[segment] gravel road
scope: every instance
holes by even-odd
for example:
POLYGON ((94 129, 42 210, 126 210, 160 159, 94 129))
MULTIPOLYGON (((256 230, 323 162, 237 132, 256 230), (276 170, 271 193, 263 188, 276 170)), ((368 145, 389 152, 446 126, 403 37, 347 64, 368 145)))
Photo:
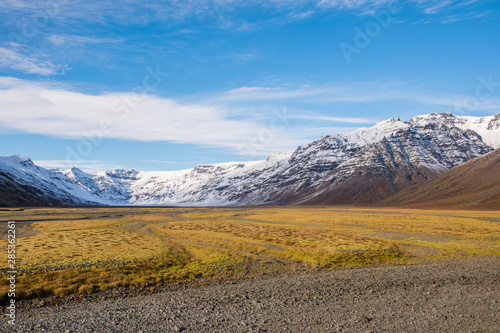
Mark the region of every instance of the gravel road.
MULTIPOLYGON (((220 285, 114 300, 110 299, 87 303, 70 304, 23 311, 18 312, 16 331, 24 332, 363 332, 500 332, 500 257, 491 257, 469 261, 446 262, 412 266, 381 267, 307 273, 220 285)), ((0 331, 13 331, 4 321, 0 331)))

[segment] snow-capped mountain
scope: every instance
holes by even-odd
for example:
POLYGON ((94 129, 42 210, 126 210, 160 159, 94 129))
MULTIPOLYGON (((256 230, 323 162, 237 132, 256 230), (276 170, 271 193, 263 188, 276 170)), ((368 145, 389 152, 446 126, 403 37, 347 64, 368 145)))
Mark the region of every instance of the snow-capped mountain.
POLYGON ((29 158, 18 155, 13 155, 6 157, 0 157, 0 205, 7 206, 70 205, 85 205, 103 203, 98 201, 77 183, 73 180, 58 172, 45 169, 34 164, 29 158))
POLYGON ((358 150, 356 154, 312 184, 307 192, 303 192, 293 201, 300 203, 329 204, 347 204, 360 203, 367 204, 376 203, 412 185, 426 181, 433 176, 493 150, 491 146, 485 143, 480 135, 473 130, 452 125, 448 115, 433 115, 423 118, 414 118, 407 122, 403 122, 399 120, 390 120, 375 126, 398 128, 389 135, 384 137, 379 141, 373 140, 358 150), (427 120, 434 117, 434 121, 427 120))
POLYGON ((217 189, 225 181, 227 176, 232 172, 238 173, 238 171, 256 164, 256 162, 244 163, 239 162, 208 165, 200 165, 193 169, 169 172, 141 172, 133 170, 117 170, 98 173, 92 176, 76 168, 61 172, 102 202, 113 204, 136 204, 145 205, 168 204, 187 202, 203 202, 207 204, 220 204, 219 200, 211 202, 211 196, 206 189, 209 185, 217 189), (206 193, 203 197, 199 197, 202 191, 206 193))
POLYGON ((66 204, 82 204, 91 202, 112 205, 249 205, 272 204, 330 204, 375 203, 411 185, 425 181, 433 176, 500 147, 500 114, 488 117, 465 117, 448 114, 432 114, 413 118, 406 122, 399 119, 392 119, 349 133, 330 135, 290 152, 276 154, 263 161, 201 165, 193 169, 170 172, 143 172, 132 170, 117 170, 104 172, 93 175, 74 168, 60 172, 46 170, 36 166, 26 158, 12 156, 0 159, 0 183, 3 174, 20 183, 27 179, 30 185, 56 199, 60 196, 60 202, 66 204), (20 165, 29 163, 29 167, 20 165))

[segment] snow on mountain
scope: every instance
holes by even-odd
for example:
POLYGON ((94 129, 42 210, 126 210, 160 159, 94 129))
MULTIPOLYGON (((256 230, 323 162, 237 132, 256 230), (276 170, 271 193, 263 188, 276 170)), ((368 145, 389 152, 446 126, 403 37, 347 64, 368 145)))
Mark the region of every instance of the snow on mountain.
POLYGON ((326 136, 293 151, 276 154, 263 161, 226 163, 198 166, 192 169, 169 172, 144 172, 132 170, 113 170, 92 175, 76 168, 57 173, 34 166, 29 159, 22 157, 7 157, 10 164, 0 162, 0 171, 7 169, 18 180, 28 179, 41 189, 66 198, 74 196, 76 201, 116 205, 243 205, 309 203, 365 203, 380 200, 398 191, 469 160, 487 153, 500 146, 500 115, 485 117, 466 117, 449 114, 431 114, 413 118, 406 122, 399 119, 392 119, 353 132, 326 136))
POLYGON ((398 118, 399 119, 391 119, 378 123, 374 126, 369 128, 361 128, 353 132, 341 134, 339 134, 345 141, 359 146, 363 146, 381 141, 385 137, 387 137, 396 132, 400 130, 406 129, 410 127, 410 124, 402 121, 398 118))
POLYGON ((495 149, 500 148, 500 113, 495 116, 475 118, 477 117, 461 117, 462 121, 457 123, 457 127, 464 129, 469 129, 474 131, 480 135, 485 143, 495 149))
POLYGON ((4 203, 15 202, 19 205, 36 205, 41 203, 52 204, 95 204, 100 203, 98 199, 91 195, 71 179, 60 173, 37 166, 27 157, 19 155, 12 155, 4 157, 0 157, 0 185, 2 189, 0 198, 1 198, 0 204, 4 203))
POLYGON ((455 126, 449 126, 446 115, 438 115, 432 122, 426 118, 413 119, 407 122, 407 126, 398 126, 397 130, 390 135, 384 137, 381 141, 366 145, 357 151, 354 155, 331 171, 324 174, 322 179, 315 182, 307 189, 292 197, 292 202, 296 203, 325 204, 369 204, 376 203, 412 185, 426 181, 437 174, 459 165, 478 156, 482 156, 494 149, 484 143, 481 136, 469 129, 463 130, 455 126))
POLYGON ((482 137, 483 142, 495 149, 500 148, 500 114, 492 116, 481 117, 463 116, 458 116, 448 113, 442 114, 432 114, 421 116, 416 116, 409 121, 415 123, 420 123, 421 125, 434 123, 438 122, 446 124, 448 126, 455 126, 463 130, 472 130, 482 137))
POLYGON ((206 192, 207 187, 215 188, 229 184, 232 173, 238 173, 254 166, 258 168, 261 162, 233 162, 208 165, 200 165, 193 169, 174 171, 151 171, 141 172, 133 170, 117 170, 98 173, 89 179, 89 175, 82 172, 76 172, 69 170, 63 172, 73 178, 80 186, 107 203, 116 205, 125 204, 152 205, 202 201, 213 204, 224 204, 226 200, 216 200, 214 196, 206 195, 200 198, 201 194, 206 192))

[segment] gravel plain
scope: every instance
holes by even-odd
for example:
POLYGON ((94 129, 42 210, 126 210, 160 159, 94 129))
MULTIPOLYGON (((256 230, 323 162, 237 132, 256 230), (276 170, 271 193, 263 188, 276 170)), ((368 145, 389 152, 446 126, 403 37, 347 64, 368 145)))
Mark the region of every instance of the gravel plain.
POLYGON ((223 284, 140 296, 44 307, 18 311, 15 330, 4 321, 0 331, 37 332, 254 332, 473 332, 500 332, 500 257, 487 257, 473 260, 435 263, 410 266, 390 266, 303 273, 223 284))

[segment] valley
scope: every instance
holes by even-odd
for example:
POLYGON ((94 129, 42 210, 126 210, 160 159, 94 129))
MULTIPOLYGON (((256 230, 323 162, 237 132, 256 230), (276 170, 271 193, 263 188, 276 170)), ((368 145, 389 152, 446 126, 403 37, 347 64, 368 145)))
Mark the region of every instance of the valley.
MULTIPOLYGON (((498 211, 465 211, 336 206, 316 207, 177 208, 132 208, 128 207, 1 209, 0 214, 2 228, 6 227, 6 221, 15 221, 18 227, 17 242, 18 298, 26 300, 48 300, 52 302, 79 301, 98 295, 122 297, 126 294, 149 294, 190 285, 207 285, 301 272, 333 270, 367 266, 415 264, 500 255, 500 215, 498 211)), ((1 278, 2 299, 6 301, 7 279, 1 278)), ((2 230, 1 246, 7 246, 6 230, 2 230)), ((3 275, 7 270, 6 263, 1 264, 3 275)))

